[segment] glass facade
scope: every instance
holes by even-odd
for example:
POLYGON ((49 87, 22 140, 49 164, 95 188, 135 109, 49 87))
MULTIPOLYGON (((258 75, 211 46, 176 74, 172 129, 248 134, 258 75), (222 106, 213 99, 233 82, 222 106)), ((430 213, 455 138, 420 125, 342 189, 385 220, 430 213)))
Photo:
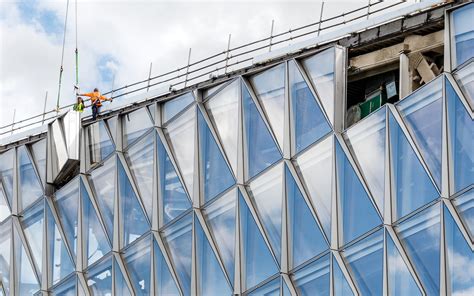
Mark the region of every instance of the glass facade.
POLYGON ((291 58, 213 86, 182 94, 165 102, 155 102, 148 106, 133 106, 134 110, 83 126, 81 168, 64 184, 48 184, 49 142, 40 137, 10 146, 0 151, 0 295, 183 295, 282 295, 286 296, 307 295, 472 295, 474 291, 474 124, 472 109, 472 28, 464 28, 473 6, 469 4, 451 12, 458 69, 452 74, 446 71, 396 104, 387 104, 347 129, 342 130, 341 89, 345 86, 344 65, 338 62, 348 52, 338 46, 291 58))

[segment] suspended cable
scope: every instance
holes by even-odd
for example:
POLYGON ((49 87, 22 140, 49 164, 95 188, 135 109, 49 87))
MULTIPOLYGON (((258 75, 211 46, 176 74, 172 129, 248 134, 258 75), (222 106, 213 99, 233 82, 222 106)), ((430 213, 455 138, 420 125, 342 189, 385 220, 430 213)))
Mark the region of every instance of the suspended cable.
POLYGON ((59 106, 61 87, 62 78, 63 68, 64 55, 65 45, 66 34, 67 24, 68 14, 69 0, 67 0, 66 13, 65 17, 64 32, 63 41, 61 58, 60 73, 59 78, 58 93, 56 107, 57 112, 59 112, 59 106))
POLYGON ((75 0, 75 47, 76 45, 75 52, 76 71, 76 81, 75 83, 78 88, 79 81, 78 72, 78 26, 77 7, 77 0, 75 0))

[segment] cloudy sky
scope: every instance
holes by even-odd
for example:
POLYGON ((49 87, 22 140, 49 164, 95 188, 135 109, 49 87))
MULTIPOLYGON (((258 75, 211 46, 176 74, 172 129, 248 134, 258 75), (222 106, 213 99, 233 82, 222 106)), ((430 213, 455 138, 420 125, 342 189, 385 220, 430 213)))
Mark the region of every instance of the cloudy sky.
MULTIPOLYGON (((268 36, 272 20, 275 20, 275 33, 317 21, 319 17, 321 1, 272 1, 268 0, 240 1, 161 1, 141 0, 137 1, 77 0, 78 18, 79 76, 81 91, 87 91, 96 86, 105 91, 110 89, 115 76, 115 87, 147 78, 150 62, 154 63, 152 76, 185 65, 187 61, 188 49, 192 48, 192 61, 224 50, 227 45, 228 34, 232 33, 232 45, 238 45, 268 36)), ((42 112, 45 94, 48 90, 47 111, 54 108, 58 94, 58 83, 66 4, 66 0, 56 1, 18 1, 0 0, 0 127, 11 122, 14 108, 16 111, 16 121, 42 112)), ((73 92, 75 69, 74 51, 75 47, 75 29, 74 0, 70 0, 64 64, 63 82, 60 105, 72 103, 74 99, 73 92)), ((368 1, 325 1, 325 17, 347 11, 368 1)))

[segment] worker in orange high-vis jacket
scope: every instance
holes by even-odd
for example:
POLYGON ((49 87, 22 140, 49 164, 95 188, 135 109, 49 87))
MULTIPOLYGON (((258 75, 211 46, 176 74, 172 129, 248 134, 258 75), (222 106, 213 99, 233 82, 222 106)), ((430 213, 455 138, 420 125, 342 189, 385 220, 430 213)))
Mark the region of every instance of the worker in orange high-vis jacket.
POLYGON ((90 97, 92 109, 92 116, 93 120, 95 120, 100 111, 100 107, 102 106, 102 101, 112 101, 112 99, 106 98, 107 97, 101 95, 98 89, 99 88, 94 88, 94 91, 90 93, 80 94, 76 94, 79 96, 85 96, 90 97))

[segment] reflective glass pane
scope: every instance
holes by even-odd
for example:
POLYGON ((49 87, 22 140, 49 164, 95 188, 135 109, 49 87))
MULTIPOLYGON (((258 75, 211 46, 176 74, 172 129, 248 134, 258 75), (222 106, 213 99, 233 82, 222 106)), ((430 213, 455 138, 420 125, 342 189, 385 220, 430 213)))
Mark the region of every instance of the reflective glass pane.
POLYGON ((393 296, 414 295, 422 295, 417 285, 409 271, 406 265, 393 241, 390 235, 386 232, 387 255, 388 279, 389 295, 393 296))
POLYGON ((151 221, 153 204, 152 200, 153 186, 154 156, 154 144, 155 132, 151 132, 127 151, 126 156, 129 166, 135 180, 141 199, 143 202, 150 221, 151 221))
POLYGON ((461 219, 463 223, 467 229, 471 237, 471 240, 474 241, 474 189, 472 189, 453 200, 454 205, 455 205, 461 219))
POLYGON ((381 223, 380 217, 377 213, 370 199, 357 175, 338 141, 336 139, 336 160, 340 200, 340 206, 342 210, 342 220, 343 242, 346 243, 374 228, 381 223))
POLYGON ((470 63, 461 69, 460 69, 453 74, 457 81, 459 86, 461 89, 466 99, 471 102, 471 108, 473 108, 474 106, 474 62, 470 62, 470 63))
POLYGON ((277 141, 282 149, 283 145, 284 125, 285 88, 285 62, 279 65, 271 68, 263 72, 257 74, 251 77, 250 81, 257 97, 263 107, 275 134, 277 141))
POLYGON ((236 79, 204 104, 207 109, 209 114, 209 116, 218 134, 227 157, 235 175, 237 174, 237 162, 238 156, 237 152, 238 146, 238 131, 239 113, 238 109, 240 93, 240 80, 236 79))
POLYGON ((65 240, 73 254, 77 253, 76 252, 76 248, 78 228, 78 216, 79 194, 79 180, 75 179, 63 187, 55 193, 55 203, 62 227, 66 236, 65 240))
POLYGON ((442 77, 432 81, 411 95, 401 101, 397 106, 411 131, 417 143, 421 153, 426 162, 429 169, 439 188, 441 183, 441 161, 442 139, 442 77))
POLYGON ((293 276, 294 281, 296 288, 300 296, 325 295, 330 295, 330 272, 329 253, 321 258, 313 262, 301 269, 296 272, 293 276))
POLYGON ((91 265, 111 250, 110 244, 105 231, 99 221, 99 218, 92 204, 89 196, 81 180, 81 183, 82 217, 83 227, 83 239, 85 247, 85 253, 87 260, 87 265, 91 265))
POLYGON ((18 295, 32 295, 40 289, 40 286, 36 277, 34 270, 28 257, 26 252, 25 247, 22 243, 18 233, 14 229, 14 245, 15 253, 16 275, 16 281, 18 285, 19 290, 17 291, 18 295))
POLYGON ((115 291, 114 295, 121 296, 132 296, 132 295, 123 274, 117 261, 115 259, 113 260, 114 264, 113 270, 114 272, 114 278, 115 280, 114 285, 115 291))
POLYGON ((155 275, 155 283, 156 293, 159 295, 179 295, 179 290, 172 276, 168 267, 161 251, 156 242, 157 241, 153 241, 155 266, 156 270, 155 275))
POLYGON ((334 257, 332 257, 333 266, 333 278, 334 292, 334 296, 347 296, 354 295, 351 288, 350 287, 339 265, 334 257))
POLYGON ((192 91, 181 96, 172 99, 166 102, 162 105, 163 123, 165 123, 170 119, 174 117, 177 114, 184 109, 194 101, 194 96, 193 98, 192 91))
POLYGON ((24 209, 30 205, 42 195, 43 191, 40 180, 38 178, 35 171, 29 155, 28 154, 26 146, 20 146, 17 150, 18 161, 19 191, 21 204, 21 208, 24 209))
POLYGON ((234 278, 234 259, 235 241, 236 205, 237 189, 233 189, 233 190, 220 197, 203 210, 204 215, 210 231, 216 243, 217 248, 221 257, 229 278, 232 282, 234 278))
POLYGON ((471 152, 474 151, 474 119, 470 117, 470 116, 451 85, 447 79, 446 81, 446 92, 448 107, 448 122, 450 131, 451 149, 451 156, 453 160, 453 166, 454 174, 453 179, 455 192, 456 192, 474 183, 474 153, 471 152))
POLYGON ((111 158, 106 161, 103 166, 92 171, 90 177, 91 185, 94 190, 98 205, 101 211, 101 214, 105 224, 106 230, 111 240, 113 236, 113 227, 114 205, 115 183, 115 179, 116 175, 115 170, 116 158, 111 158))
POLYGON ((224 158, 201 112, 199 110, 198 113, 199 141, 201 167, 204 189, 204 201, 207 202, 234 184, 235 182, 234 178, 229 168, 226 163, 224 158))
POLYGON ((292 267, 296 267, 327 249, 329 248, 316 221, 313 216, 288 168, 285 166, 286 189, 287 195, 288 205, 289 233, 292 258, 292 267))
POLYGON ((335 52, 334 48, 330 48, 319 53, 311 57, 302 60, 302 63, 305 69, 312 81, 312 83, 317 92, 330 121, 333 122, 334 118, 334 91, 335 87, 334 76, 334 68, 335 52))
POLYGON ((23 217, 21 217, 20 221, 30 249, 38 271, 41 275, 42 260, 43 240, 44 207, 44 203, 45 202, 41 201, 23 213, 23 217))
POLYGON ((2 186, 0 183, 0 223, 6 219, 11 213, 10 208, 8 204, 7 199, 2 188, 2 186))
POLYGON ((32 149, 31 149, 33 156, 34 161, 39 174, 41 179, 45 185, 46 180, 46 139, 42 139, 31 146, 32 149))
POLYGON ((116 143, 117 141, 116 136, 117 138, 117 126, 118 116, 116 116, 112 118, 107 120, 106 122, 109 128, 110 133, 114 142, 116 143))
POLYGON ((280 296, 280 279, 279 277, 259 288, 246 295, 250 296, 280 296))
POLYGON ((148 236, 143 239, 139 241, 129 248, 124 252, 124 260, 136 295, 150 295, 151 291, 150 292, 151 268, 152 264, 151 257, 151 238, 152 237, 148 236))
POLYGON ((156 120, 155 115, 156 117, 156 104, 150 104, 152 105, 148 105, 147 107, 154 123, 156 120))
POLYGON ((380 212, 383 212, 384 189, 385 165, 385 152, 386 146, 385 133, 386 131, 385 126, 386 108, 383 108, 371 114, 362 122, 349 128, 344 135, 349 147, 352 151, 354 158, 358 163, 360 167, 362 175, 364 175, 370 190, 378 207, 380 212))
POLYGON ((449 211, 444 207, 445 230, 446 240, 446 255, 448 279, 448 283, 449 287, 447 291, 451 291, 452 295, 468 295, 474 293, 474 252, 467 243, 449 211))
POLYGON ((8 296, 9 293, 10 277, 10 267, 11 245, 11 237, 12 231, 11 227, 12 227, 11 219, 10 219, 0 224, 0 279, 8 296))
POLYGON ((88 288, 92 295, 108 296, 112 295, 112 258, 107 258, 87 271, 86 276, 88 288))
POLYGON ((50 286, 56 284, 68 275, 72 273, 75 269, 74 265, 66 247, 66 245, 61 235, 55 220, 54 221, 53 215, 49 206, 46 206, 47 221, 47 225, 48 255, 48 259, 51 264, 48 264, 50 272, 49 284, 50 286))
POLYGON ((383 295, 383 231, 382 229, 344 250, 343 253, 353 278, 362 295, 383 295))
POLYGON ((400 127, 391 113, 389 111, 389 121, 392 162, 392 167, 396 197, 396 212, 398 218, 402 217, 423 205, 428 203, 439 196, 439 194, 436 189, 408 141, 400 127))
POLYGON ((301 74, 295 62, 293 61, 289 61, 289 76, 290 96, 294 120, 294 125, 295 145, 297 153, 319 139, 326 134, 331 131, 331 129, 316 100, 308 85, 301 74))
POLYGON ((220 266, 216 256, 206 236, 198 219, 195 217, 194 219, 196 243, 196 251, 197 271, 199 295, 232 295, 232 290, 226 279, 223 271, 220 266))
POLYGON ((452 48, 452 55, 454 55, 453 66, 455 67, 463 63, 469 59, 469 58, 474 57, 474 30, 472 24, 472 20, 474 13, 474 4, 469 4, 457 9, 452 12, 452 39, 454 43, 454 48, 452 48))
POLYGON ((147 231, 148 231, 150 227, 143 210, 140 204, 122 165, 121 161, 117 159, 118 165, 118 176, 120 209, 123 227, 123 231, 121 240, 122 246, 126 246, 138 238, 147 231))
POLYGON ((327 237, 330 237, 331 221, 331 211, 332 171, 332 166, 333 144, 334 138, 331 136, 315 146, 309 149, 299 156, 297 157, 296 162, 302 176, 302 180, 306 188, 327 237))
POLYGON ((421 281, 427 295, 439 295, 440 263, 440 205, 437 204, 400 223, 396 228, 402 243, 421 281))
POLYGON ((128 146, 147 131, 147 130, 153 126, 153 123, 150 117, 146 108, 142 108, 126 114, 122 117, 123 131, 124 146, 128 146))
POLYGON ((254 200, 256 205, 256 209, 264 226, 270 242, 271 246, 274 251, 278 261, 280 262, 281 252, 282 209, 283 197, 283 163, 280 163, 251 182, 249 186, 251 191, 250 193, 254 200))
POLYGON ((178 166, 190 195, 193 189, 194 158, 195 115, 196 111, 194 106, 171 122, 169 124, 165 130, 166 134, 176 160, 178 166))
POLYGON ((242 97, 244 109, 244 116, 246 141, 246 145, 248 154, 247 159, 247 169, 248 177, 251 178, 281 158, 281 155, 257 108, 246 87, 242 83, 242 97))
POLYGON ((163 231, 163 238, 166 244, 171 258, 170 258, 177 274, 177 276, 184 294, 188 296, 191 292, 191 279, 192 257, 192 214, 188 214, 163 231))
POLYGON ((272 256, 256 223, 252 216, 248 207, 240 193, 239 194, 239 210, 241 233, 242 238, 243 256, 242 268, 244 276, 244 287, 249 288, 253 287, 265 279, 278 272, 279 269, 272 257, 272 256))
POLYGON ((92 124, 87 127, 87 133, 89 145, 90 160, 91 164, 99 162, 104 159, 109 155, 115 150, 115 146, 109 135, 106 125, 104 121, 99 121, 92 124))
POLYGON ((1 182, 6 196, 10 205, 12 205, 13 189, 13 166, 15 162, 15 149, 11 149, 6 152, 0 154, 0 182, 1 182))
POLYGON ((57 286, 51 291, 51 295, 54 296, 76 296, 76 284, 77 280, 75 276, 69 278, 69 279, 57 286))

